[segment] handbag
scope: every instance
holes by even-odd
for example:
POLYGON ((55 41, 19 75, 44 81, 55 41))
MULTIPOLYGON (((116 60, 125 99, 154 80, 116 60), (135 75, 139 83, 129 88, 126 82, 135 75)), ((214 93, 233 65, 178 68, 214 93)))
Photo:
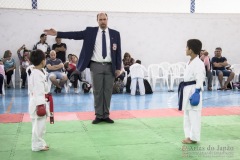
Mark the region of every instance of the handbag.
POLYGON ((39 105, 37 105, 36 110, 36 114, 41 117, 46 115, 46 106, 43 104, 39 105))

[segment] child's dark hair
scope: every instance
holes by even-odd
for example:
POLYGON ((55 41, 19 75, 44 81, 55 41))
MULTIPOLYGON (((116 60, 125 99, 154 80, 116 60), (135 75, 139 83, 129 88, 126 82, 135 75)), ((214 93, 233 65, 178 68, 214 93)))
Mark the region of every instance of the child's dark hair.
POLYGON ((136 60, 136 63, 141 64, 141 61, 140 60, 136 60))
POLYGON ((202 42, 200 40, 196 39, 189 39, 187 42, 187 47, 193 51, 195 55, 196 54, 199 55, 202 48, 202 42))
POLYGON ((39 65, 42 61, 42 60, 46 59, 45 54, 42 50, 37 49, 37 50, 32 51, 30 55, 30 62, 35 66, 39 65))

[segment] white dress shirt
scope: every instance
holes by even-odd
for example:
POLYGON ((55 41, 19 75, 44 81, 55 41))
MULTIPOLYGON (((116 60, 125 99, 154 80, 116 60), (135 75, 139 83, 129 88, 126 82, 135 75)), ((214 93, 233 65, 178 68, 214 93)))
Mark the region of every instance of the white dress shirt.
POLYGON ((110 41, 110 37, 108 28, 105 29, 106 44, 107 54, 107 55, 104 60, 102 56, 102 33, 103 35, 102 31, 104 31, 99 27, 97 34, 94 48, 93 55, 91 59, 92 61, 101 62, 111 62, 111 54, 110 41))

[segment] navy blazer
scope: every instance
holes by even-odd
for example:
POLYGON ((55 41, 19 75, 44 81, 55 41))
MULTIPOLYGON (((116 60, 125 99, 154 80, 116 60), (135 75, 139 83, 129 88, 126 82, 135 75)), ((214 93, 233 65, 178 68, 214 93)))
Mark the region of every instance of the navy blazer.
MULTIPOLYGON (((79 40, 84 40, 83 43, 82 49, 80 53, 78 62, 77 67, 78 70, 81 71, 85 70, 87 67, 89 68, 91 60, 93 53, 95 43, 98 30, 98 27, 87 27, 86 29, 82 31, 70 32, 57 32, 57 36, 61 38, 79 40)), ((121 62, 122 64, 121 57, 121 44, 120 35, 118 31, 107 28, 109 29, 110 41, 111 50, 112 68, 112 72, 114 76, 115 74, 115 70, 121 70, 121 62), (117 44, 117 47, 114 51, 113 48, 113 44, 117 44)))

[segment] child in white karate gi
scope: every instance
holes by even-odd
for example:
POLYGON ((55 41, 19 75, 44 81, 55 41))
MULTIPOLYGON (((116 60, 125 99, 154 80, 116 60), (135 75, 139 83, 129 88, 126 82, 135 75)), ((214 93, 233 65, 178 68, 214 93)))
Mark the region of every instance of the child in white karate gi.
POLYGON ((202 99, 203 83, 206 74, 204 64, 199 58, 200 50, 201 52, 202 45, 201 41, 196 39, 191 39, 187 41, 186 54, 188 56, 190 56, 190 60, 187 64, 186 69, 184 73, 184 83, 186 84, 183 90, 182 108, 184 112, 184 127, 185 139, 181 141, 183 142, 181 143, 187 144, 196 143, 200 141, 201 121, 202 99), (194 82, 194 84, 189 84, 190 82, 194 82))
POLYGON ((136 60, 136 64, 135 62, 134 64, 130 66, 129 70, 130 70, 129 76, 131 76, 131 95, 135 95, 136 93, 136 89, 137 83, 137 81, 139 85, 139 89, 140 95, 145 95, 145 91, 144 80, 143 82, 144 78, 144 72, 147 72, 146 68, 142 65, 141 66, 141 62, 140 60, 136 60))
POLYGON ((36 50, 31 52, 30 59, 31 62, 34 66, 30 75, 29 78, 29 82, 28 80, 29 86, 29 111, 30 117, 32 121, 32 151, 45 151, 49 150, 49 148, 46 143, 43 137, 46 131, 46 119, 48 114, 49 116, 49 107, 47 103, 45 98, 45 94, 48 93, 48 84, 46 78, 46 73, 44 69, 43 68, 45 67, 46 63, 45 53, 40 50, 36 50), (36 114, 36 109, 37 105, 42 105, 40 104, 45 104, 47 113, 47 115, 40 117, 36 114))

